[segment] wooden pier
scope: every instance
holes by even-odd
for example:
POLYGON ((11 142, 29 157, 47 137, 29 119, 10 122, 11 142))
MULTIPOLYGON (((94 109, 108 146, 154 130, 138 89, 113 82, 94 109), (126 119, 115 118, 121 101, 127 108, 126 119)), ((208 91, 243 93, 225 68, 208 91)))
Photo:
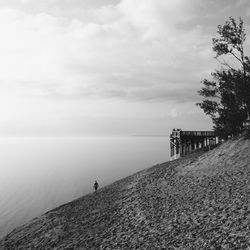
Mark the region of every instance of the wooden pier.
POLYGON ((203 149, 208 148, 208 149, 215 146, 219 143, 219 139, 216 135, 214 131, 183 131, 180 129, 173 129, 172 133, 170 135, 170 160, 178 159, 179 158, 193 152, 194 151, 198 149, 203 149))

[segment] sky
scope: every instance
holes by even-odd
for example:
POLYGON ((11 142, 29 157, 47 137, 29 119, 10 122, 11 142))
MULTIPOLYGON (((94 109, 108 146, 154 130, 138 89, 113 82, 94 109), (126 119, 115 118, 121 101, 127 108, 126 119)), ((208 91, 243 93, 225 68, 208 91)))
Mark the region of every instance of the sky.
MULTIPOLYGON (((220 67, 212 50, 212 38, 216 36, 217 24, 224 24, 230 16, 243 18, 246 31, 250 35, 250 2, 246 0, 41 0, 0 0, 0 135, 59 136, 102 135, 168 135, 173 128, 182 128, 182 130, 212 130, 211 120, 194 104, 201 100, 197 92, 202 87, 201 80, 210 77, 210 73, 220 67)), ((250 38, 245 42, 245 51, 250 55, 250 38)))

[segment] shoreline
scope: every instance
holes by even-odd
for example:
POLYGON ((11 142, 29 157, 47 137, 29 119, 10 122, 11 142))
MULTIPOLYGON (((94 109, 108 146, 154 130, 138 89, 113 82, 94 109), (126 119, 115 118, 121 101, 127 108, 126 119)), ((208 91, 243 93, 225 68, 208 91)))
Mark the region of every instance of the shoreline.
POLYGON ((249 159, 250 141, 241 138, 227 142, 215 149, 205 153, 199 152, 177 160, 156 165, 119 180, 99 190, 96 194, 92 193, 56 208, 33 220, 29 223, 14 230, 0 241, 0 249, 33 248, 66 249, 70 248, 97 249, 160 249, 164 248, 197 249, 215 249, 220 246, 226 249, 231 249, 236 246, 244 249, 250 246, 249 225, 250 216, 249 194, 247 190, 250 180, 250 170, 249 159))

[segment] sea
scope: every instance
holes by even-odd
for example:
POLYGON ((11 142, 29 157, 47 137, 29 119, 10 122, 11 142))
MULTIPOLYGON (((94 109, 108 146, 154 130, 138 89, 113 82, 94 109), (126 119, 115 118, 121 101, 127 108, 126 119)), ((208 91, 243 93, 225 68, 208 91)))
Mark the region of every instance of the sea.
POLYGON ((87 194, 93 191, 93 184, 96 179, 101 187, 110 184, 115 181, 146 168, 169 160, 169 138, 164 136, 84 136, 82 137, 4 137, 0 138, 0 238, 10 232, 15 228, 26 223, 33 218, 38 216, 58 206, 87 194))

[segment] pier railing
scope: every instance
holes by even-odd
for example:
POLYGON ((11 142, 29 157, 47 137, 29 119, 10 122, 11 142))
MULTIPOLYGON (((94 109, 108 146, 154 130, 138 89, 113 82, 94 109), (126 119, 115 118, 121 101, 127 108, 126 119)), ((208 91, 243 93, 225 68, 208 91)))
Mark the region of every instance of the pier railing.
POLYGON ((184 156, 198 149, 203 149, 213 147, 219 143, 219 139, 215 132, 213 131, 183 131, 180 129, 173 129, 172 133, 170 135, 170 160, 176 159, 180 157, 184 156))

